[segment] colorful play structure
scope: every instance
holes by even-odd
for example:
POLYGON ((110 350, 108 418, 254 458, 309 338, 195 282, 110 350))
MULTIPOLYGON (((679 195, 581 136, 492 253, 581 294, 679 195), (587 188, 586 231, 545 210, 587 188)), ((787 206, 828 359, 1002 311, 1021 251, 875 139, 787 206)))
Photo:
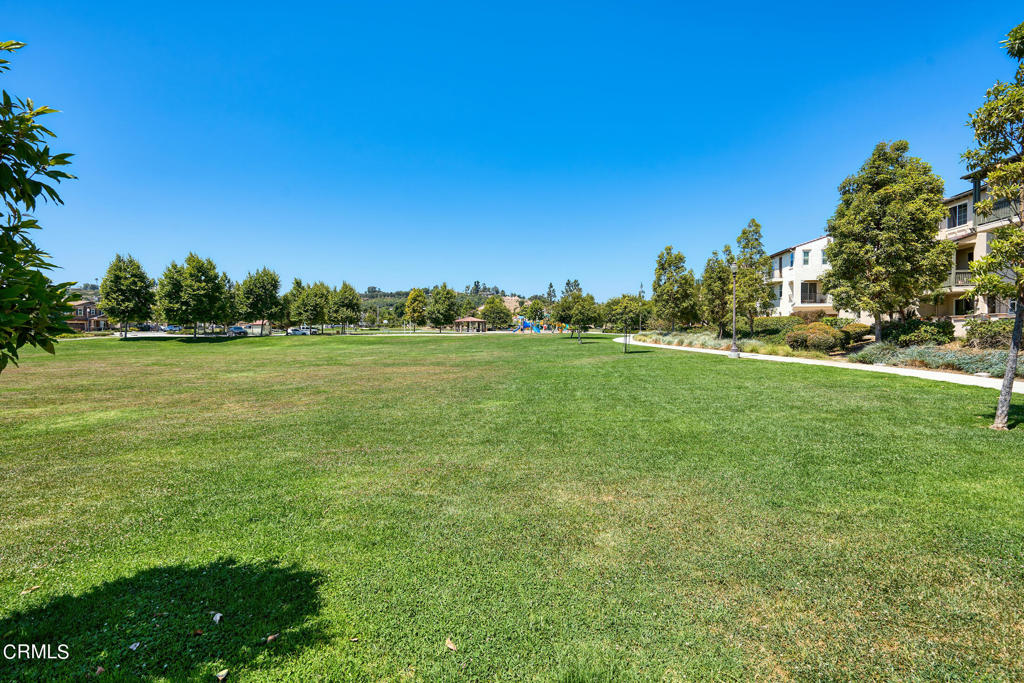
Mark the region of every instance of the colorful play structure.
POLYGON ((516 326, 514 330, 515 333, 539 333, 543 332, 562 333, 567 329, 565 325, 560 323, 547 322, 541 323, 532 323, 522 316, 516 315, 514 318, 516 326))

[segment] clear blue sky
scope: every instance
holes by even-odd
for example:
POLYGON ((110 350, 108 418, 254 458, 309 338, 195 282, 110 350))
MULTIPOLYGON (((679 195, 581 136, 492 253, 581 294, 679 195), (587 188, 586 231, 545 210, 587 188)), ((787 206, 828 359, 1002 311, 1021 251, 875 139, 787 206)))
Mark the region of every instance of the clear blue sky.
POLYGON ((971 140, 964 123, 992 82, 1013 72, 997 43, 1024 15, 1010 3, 916 2, 809 3, 546 2, 298 3, 253 1, 242 3, 5 2, 2 37, 29 43, 0 82, 8 91, 63 110, 48 122, 61 136, 55 149, 74 152, 76 181, 64 185, 65 206, 39 210, 45 229, 38 239, 64 269, 57 277, 85 282, 101 276, 115 252, 134 254, 154 277, 191 250, 211 258, 234 279, 265 264, 290 278, 398 289, 444 281, 459 289, 477 279, 528 295, 574 277, 601 299, 651 283, 654 257, 668 243, 683 251, 695 271, 753 216, 762 223, 770 250, 820 235, 836 203, 836 185, 862 162, 877 141, 903 138, 947 180, 947 195, 965 188, 959 156, 971 140))

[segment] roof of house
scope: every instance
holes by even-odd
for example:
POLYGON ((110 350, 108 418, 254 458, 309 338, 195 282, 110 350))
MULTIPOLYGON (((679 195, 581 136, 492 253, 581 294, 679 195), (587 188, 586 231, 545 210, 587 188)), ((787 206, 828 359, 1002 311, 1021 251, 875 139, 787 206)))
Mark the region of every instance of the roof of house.
POLYGON ((471 316, 467 316, 456 320, 455 322, 486 322, 479 318, 473 317, 471 316))
POLYGON ((85 304, 92 305, 96 305, 96 302, 91 300, 80 300, 78 301, 74 301, 69 303, 69 305, 74 306, 87 305, 85 304))
POLYGON ((820 236, 806 241, 783 249, 775 252, 769 255, 769 259, 770 258, 784 254, 797 248, 804 245, 817 241, 827 236, 825 235, 820 236))

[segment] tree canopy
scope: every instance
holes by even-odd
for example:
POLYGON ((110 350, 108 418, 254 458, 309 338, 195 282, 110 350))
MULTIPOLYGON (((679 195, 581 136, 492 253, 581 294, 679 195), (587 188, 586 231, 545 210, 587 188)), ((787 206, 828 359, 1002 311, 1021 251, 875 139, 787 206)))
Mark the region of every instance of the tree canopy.
POLYGON ((858 172, 846 178, 839 187, 840 203, 826 227, 831 242, 825 249, 831 268, 821 278, 824 292, 830 294, 837 309, 872 312, 876 321, 876 336, 880 337, 881 315, 904 314, 927 293, 940 287, 950 273, 955 245, 947 240, 937 240, 939 224, 946 214, 943 198, 943 180, 933 173, 930 165, 918 158, 908 156, 909 144, 902 139, 889 144, 879 142, 858 172))
POLYGON ((652 287, 652 299, 656 314, 674 329, 676 325, 690 322, 696 317, 695 280, 693 272, 686 269, 686 259, 682 253, 674 251, 672 245, 667 245, 657 257, 655 268, 655 275, 652 287))
POLYGON ((426 311, 427 299, 423 290, 418 288, 413 288, 409 293, 404 308, 404 318, 406 322, 414 327, 426 324, 426 311))
POLYGON ((99 307, 112 322, 121 323, 122 337, 126 337, 128 324, 133 321, 144 321, 150 319, 155 301, 155 282, 147 275, 139 262, 130 255, 125 256, 117 254, 109 265, 101 285, 99 307))
POLYGON ((1011 30, 1004 44, 1009 56, 1018 62, 1014 79, 1009 82, 998 82, 987 91, 984 103, 970 116, 969 123, 974 132, 975 146, 963 155, 969 169, 974 172, 979 183, 984 178, 987 182, 987 198, 975 203, 975 213, 980 216, 991 216, 998 206, 1004 207, 1008 223, 991 231, 988 243, 989 252, 971 263, 973 289, 966 296, 990 295, 1017 303, 1008 359, 993 425, 995 429, 1007 429, 1010 404, 1024 325, 1024 22, 1011 30))
POLYGON ((488 298, 485 302, 480 316, 486 321, 489 327, 497 329, 502 328, 507 328, 512 324, 513 316, 511 312, 504 304, 503 299, 499 296, 495 295, 488 298))
POLYGON ((768 313, 775 299, 771 284, 765 276, 770 266, 770 260, 764 248, 760 223, 752 218, 741 232, 736 241, 738 247, 735 260, 738 268, 736 276, 736 300, 737 314, 747 318, 751 334, 754 332, 754 317, 768 313))
POLYGON ((276 272, 264 267, 254 273, 248 273, 238 287, 238 302, 240 314, 244 317, 261 321, 260 335, 263 336, 265 322, 275 316, 282 303, 279 296, 280 284, 280 279, 276 272))
POLYGON ((430 325, 436 328, 440 332, 443 327, 452 325, 457 317, 457 299, 456 292, 448 287, 445 282, 440 287, 433 291, 425 313, 430 325))
MULTIPOLYGON (((46 140, 56 136, 37 119, 57 111, 49 107, 35 105, 32 100, 15 98, 3 91, 0 103, 0 372, 11 362, 17 363, 18 349, 27 344, 41 348, 53 354, 56 335, 71 331, 65 321, 71 310, 68 301, 68 288, 72 283, 53 283, 44 273, 55 267, 30 236, 30 232, 41 227, 31 215, 40 197, 56 204, 63 203, 55 188, 57 183, 74 177, 61 168, 69 164, 70 153, 52 154, 46 140)), ((0 52, 14 53, 25 45, 16 41, 0 41, 0 52)), ((0 59, 0 74, 9 70, 9 60, 0 59)))
POLYGON ((724 258, 716 251, 707 259, 701 280, 700 293, 700 314, 703 321, 707 324, 716 326, 720 336, 724 336, 731 314, 732 278, 730 264, 734 258, 730 247, 726 245, 723 250, 724 258))

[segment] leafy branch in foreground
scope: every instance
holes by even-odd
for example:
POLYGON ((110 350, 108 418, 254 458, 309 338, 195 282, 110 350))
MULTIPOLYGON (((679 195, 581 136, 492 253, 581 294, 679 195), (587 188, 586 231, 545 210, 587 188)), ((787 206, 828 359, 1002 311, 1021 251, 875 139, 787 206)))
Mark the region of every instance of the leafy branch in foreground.
MULTIPOLYGON (((54 354, 54 341, 58 334, 71 331, 65 322, 70 310, 67 288, 73 283, 54 283, 43 273, 55 267, 30 237, 30 231, 40 229, 40 225, 31 215, 39 198, 59 204, 63 203, 55 188, 56 183, 75 177, 60 168, 70 163, 68 153, 52 154, 46 140, 57 136, 39 122, 38 118, 57 111, 47 106, 37 106, 29 99, 14 98, 4 89, 0 98, 0 250, 0 372, 11 362, 17 363, 18 349, 28 343, 54 354)), ((25 45, 16 41, 0 41, 0 53, 14 53, 25 45)), ((0 74, 9 70, 9 61, 0 57, 0 74)))

